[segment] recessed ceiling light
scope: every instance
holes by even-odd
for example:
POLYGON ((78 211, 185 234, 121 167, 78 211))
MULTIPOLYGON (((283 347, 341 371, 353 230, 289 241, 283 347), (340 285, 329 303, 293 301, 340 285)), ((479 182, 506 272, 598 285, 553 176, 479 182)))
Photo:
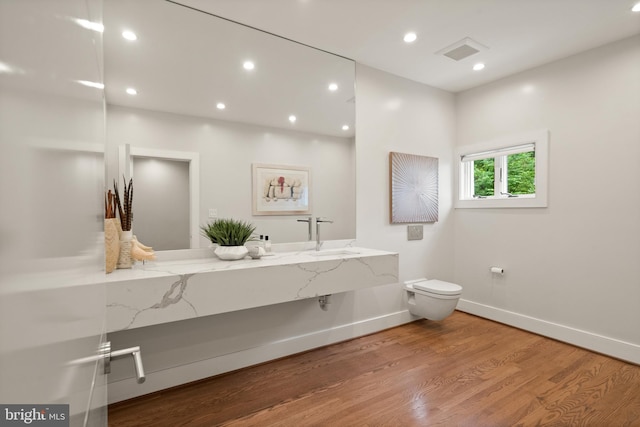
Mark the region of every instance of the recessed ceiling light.
POLYGON ((73 19, 76 23, 84 28, 95 31, 100 33, 104 32, 104 25, 100 23, 93 22, 83 19, 73 19))
POLYGON ((217 102, 216 108, 220 110, 224 110, 226 107, 226 105, 224 103, 220 102, 218 104, 217 102))
POLYGON ((8 74, 13 72, 13 70, 8 64, 1 62, 0 63, 0 73, 6 73, 8 74))
POLYGON ((338 85, 335 83, 330 83, 328 87, 329 90, 332 91, 336 91, 338 89, 338 85))
POLYGON ((417 35, 413 32, 409 32, 404 35, 404 40, 406 43, 410 43, 414 42, 417 38, 417 35))
POLYGON ((342 130, 346 131, 349 130, 349 126, 345 124, 345 125, 342 126, 342 130))
POLYGON ((87 81, 81 80, 77 80, 77 82, 85 86, 94 88, 103 89, 104 89, 104 84, 96 82, 87 81))
POLYGON ((289 118, 288 118, 291 123, 295 123, 297 119, 295 115, 290 115, 289 118))
POLYGON ((255 64, 251 61, 245 61, 243 64, 243 68, 247 70, 253 70, 255 68, 255 64))
POLYGON ((127 88, 126 91, 127 94, 132 95, 137 95, 138 92, 137 91, 135 88, 127 88))
POLYGON ((640 12, 640 2, 637 3, 633 6, 631 10, 634 12, 640 12))
POLYGON ((129 30, 126 30, 122 32, 122 37, 128 40, 133 41, 137 40, 137 35, 133 32, 129 30))
POLYGON ((3 62, 0 62, 0 74, 26 74, 26 72, 22 69, 15 67, 3 62))
POLYGON ((483 63, 477 63, 473 66, 473 70, 478 71, 479 71, 485 68, 485 64, 483 63))
POLYGON ((534 86, 530 84, 526 84, 528 85, 523 86, 522 91, 527 94, 535 92, 534 91, 534 86))

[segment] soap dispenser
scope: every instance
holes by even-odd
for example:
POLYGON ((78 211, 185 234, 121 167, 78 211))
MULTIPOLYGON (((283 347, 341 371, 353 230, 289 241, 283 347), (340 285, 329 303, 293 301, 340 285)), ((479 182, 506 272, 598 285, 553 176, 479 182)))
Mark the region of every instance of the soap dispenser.
POLYGON ((266 234, 264 243, 265 245, 265 251, 268 253, 272 252, 271 251, 271 242, 268 235, 267 236, 266 234))

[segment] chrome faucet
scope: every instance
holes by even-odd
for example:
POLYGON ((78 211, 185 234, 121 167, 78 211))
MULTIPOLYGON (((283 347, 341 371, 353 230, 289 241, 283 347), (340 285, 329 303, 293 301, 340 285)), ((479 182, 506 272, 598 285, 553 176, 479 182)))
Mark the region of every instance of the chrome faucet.
POLYGON ((325 219, 321 217, 316 217, 316 251, 319 251, 322 245, 322 243, 320 239, 320 223, 333 223, 333 221, 331 220, 325 219))
POLYGON ((305 219, 298 219, 297 222, 307 222, 308 224, 308 241, 311 241, 312 239, 312 225, 313 219, 312 217, 308 217, 305 219))

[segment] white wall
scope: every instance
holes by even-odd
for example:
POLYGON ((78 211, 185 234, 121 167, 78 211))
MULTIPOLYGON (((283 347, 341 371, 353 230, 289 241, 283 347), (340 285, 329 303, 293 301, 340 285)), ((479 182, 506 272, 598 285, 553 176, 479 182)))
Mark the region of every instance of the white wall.
POLYGON ((457 99, 457 145, 468 145, 515 133, 545 128, 550 130, 549 207, 541 209, 459 209, 455 211, 455 281, 465 288, 459 308, 577 344, 640 364, 640 192, 638 188, 640 179, 640 37, 635 37, 608 45, 458 94, 457 99), (504 277, 494 277, 488 271, 492 265, 505 267, 504 277))
POLYGON ((452 187, 453 183, 452 160, 455 121, 454 96, 450 93, 405 79, 360 64, 357 68, 357 126, 356 149, 357 165, 357 240, 362 246, 400 252, 400 281, 423 277, 453 280, 453 248, 452 187), (432 224, 424 224, 424 239, 420 241, 407 241, 407 225, 390 224, 389 165, 389 155, 391 151, 439 158, 439 222, 432 224))
MULTIPOLYGON (((402 280, 425 276, 451 280, 453 276, 452 182, 451 161, 454 133, 454 98, 451 94, 363 66, 357 65, 357 134, 356 138, 357 208, 357 243, 369 247, 398 251, 400 255, 400 275, 402 280), (388 151, 394 151, 440 157, 440 222, 425 226, 425 240, 407 242, 406 225, 389 225, 388 151)), ((361 291, 334 295, 328 312, 321 311, 315 299, 306 300, 110 334, 113 348, 141 345, 148 381, 140 387, 134 383, 131 363, 114 361, 109 387, 109 400, 113 402, 320 346, 377 331, 410 321, 400 283, 361 291)))
MULTIPOLYGON (((217 208, 219 218, 233 218, 251 221, 256 227, 256 233, 268 235, 273 243, 307 241, 307 224, 295 222, 300 216, 251 216, 252 203, 251 163, 262 163, 311 167, 311 192, 310 199, 312 215, 329 217, 335 222, 323 228, 323 239, 351 239, 355 237, 354 164, 354 144, 352 138, 340 138, 251 125, 115 106, 107 106, 108 171, 114 178, 117 174, 117 146, 128 143, 137 147, 196 152, 200 153, 200 224, 207 223, 209 208, 217 208)), ((207 247, 208 241, 201 237, 201 247, 207 247)))

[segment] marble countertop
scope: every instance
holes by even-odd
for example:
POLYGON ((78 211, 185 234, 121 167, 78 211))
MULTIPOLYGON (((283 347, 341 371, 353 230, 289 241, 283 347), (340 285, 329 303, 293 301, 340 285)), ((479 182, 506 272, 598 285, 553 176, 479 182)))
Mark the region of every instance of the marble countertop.
POLYGON ((328 249, 320 251, 309 250, 290 252, 274 252, 257 259, 253 259, 248 256, 243 259, 234 261, 224 261, 217 258, 211 251, 210 257, 162 261, 162 260, 136 264, 133 268, 129 269, 116 270, 112 273, 106 276, 106 283, 141 279, 163 277, 175 275, 194 274, 244 269, 259 268, 316 262, 349 259, 356 259, 366 257, 389 255, 393 252, 382 251, 373 249, 354 247, 340 249, 328 249))
POLYGON ((398 253, 359 247, 328 247, 322 251, 309 250, 305 247, 301 250, 277 252, 259 259, 247 258, 235 261, 221 261, 209 250, 190 250, 187 258, 176 258, 169 254, 155 262, 137 265, 127 270, 117 270, 107 276, 107 330, 110 332, 268 305, 394 283, 398 281, 398 253))

